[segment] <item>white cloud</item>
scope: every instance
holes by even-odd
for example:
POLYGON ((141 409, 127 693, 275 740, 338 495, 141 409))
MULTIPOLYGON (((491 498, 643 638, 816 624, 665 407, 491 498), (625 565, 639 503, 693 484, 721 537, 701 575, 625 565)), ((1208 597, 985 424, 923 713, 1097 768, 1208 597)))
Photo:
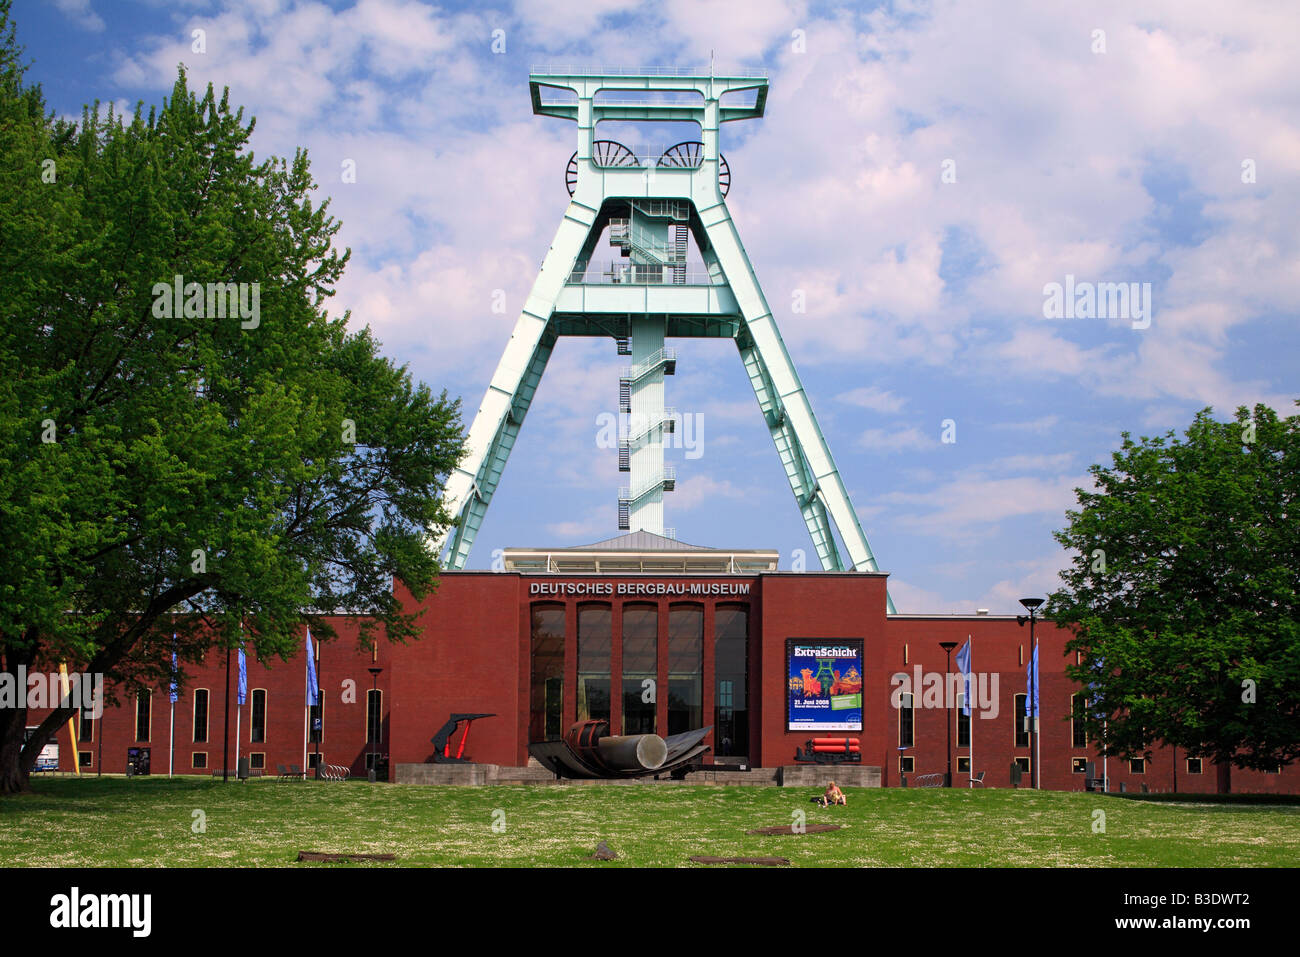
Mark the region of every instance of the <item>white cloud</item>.
POLYGON ((1084 475, 1039 478, 1023 476, 998 478, 964 476, 927 491, 885 493, 878 498, 883 503, 922 508, 920 513, 911 508, 896 520, 899 525, 911 530, 942 537, 961 538, 1010 518, 1043 514, 1061 515, 1076 504, 1075 487, 1092 488, 1091 476, 1084 475))
POLYGON ((855 389, 836 396, 836 400, 872 410, 880 413, 891 414, 899 412, 907 402, 906 398, 897 395, 891 391, 887 391, 874 386, 868 386, 855 389))
POLYGON ((58 10, 83 29, 92 32, 102 32, 106 25, 104 21, 93 9, 90 0, 52 0, 58 10))
POLYGON ((919 450, 936 448, 939 444, 936 437, 923 433, 914 426, 890 431, 879 429, 868 429, 859 436, 858 445, 871 450, 886 453, 895 453, 907 450, 919 450))

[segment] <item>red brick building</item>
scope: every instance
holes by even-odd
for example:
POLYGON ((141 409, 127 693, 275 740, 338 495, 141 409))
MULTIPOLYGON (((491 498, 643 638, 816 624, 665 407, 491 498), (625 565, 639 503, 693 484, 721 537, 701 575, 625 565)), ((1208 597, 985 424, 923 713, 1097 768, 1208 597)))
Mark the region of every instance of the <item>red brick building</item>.
MULTIPOLYGON (((655 731, 661 735, 712 724, 707 763, 767 768, 789 765, 814 732, 789 730, 790 639, 861 645, 861 728, 833 733, 859 738, 863 765, 880 767, 882 785, 945 769, 951 720, 953 784, 966 787, 972 767, 985 786, 1010 787, 1015 761, 1029 784, 1035 755, 1023 721, 1031 631, 1012 616, 887 614, 885 574, 776 571, 776 552, 705 550, 641 532, 582 548, 506 551, 503 571, 444 572, 435 595, 423 602, 423 639, 405 646, 382 643, 372 652, 356 650, 356 620, 338 619, 339 640, 319 646, 319 682, 325 694, 319 746, 322 761, 365 774, 371 752, 392 765, 430 761, 433 735, 453 712, 491 713, 473 725, 465 753, 478 762, 519 767, 528 763, 528 743, 556 736, 582 717, 607 718, 613 734, 655 731), (971 643, 976 708, 969 719, 940 687, 947 673, 955 694, 962 686, 940 642, 971 643)), ((80 747, 84 772, 123 772, 130 748, 150 748, 152 773, 167 773, 170 741, 175 773, 207 773, 222 767, 226 677, 224 656, 215 654, 192 674, 175 707, 174 733, 167 689, 108 710, 100 722, 84 722, 80 747)), ((1098 758, 1072 719, 1082 690, 1065 676, 1067 633, 1039 621, 1041 787, 1082 791, 1091 761, 1095 777, 1105 769, 1112 789, 1201 792, 1220 790, 1220 768, 1162 747, 1141 762, 1098 758)), ((249 654, 248 700, 239 713, 238 752, 272 775, 280 765, 311 765, 318 744, 308 733, 305 655, 261 665, 249 654)), ((1297 792, 1300 774, 1293 768, 1274 773, 1231 771, 1233 792, 1297 792)), ((231 669, 230 763, 236 758, 235 670, 231 669)), ((73 768, 67 732, 59 731, 59 766, 73 768)))

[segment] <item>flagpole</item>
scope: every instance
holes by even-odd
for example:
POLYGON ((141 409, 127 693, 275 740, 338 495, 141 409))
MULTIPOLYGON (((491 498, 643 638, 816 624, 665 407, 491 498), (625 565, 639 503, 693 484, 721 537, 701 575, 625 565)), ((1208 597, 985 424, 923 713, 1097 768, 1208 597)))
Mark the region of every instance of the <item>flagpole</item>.
MULTIPOLYGON (((302 767, 305 779, 306 773, 307 761, 308 726, 309 718, 309 707, 305 703, 304 708, 304 723, 302 756, 302 767)), ((304 679, 305 687, 304 702, 306 699, 306 689, 308 685, 307 672, 309 664, 305 666, 304 679)))
POLYGON ((1035 789, 1041 789, 1041 739, 1040 718, 1041 714, 1039 660, 1038 655, 1038 647, 1035 642, 1033 667, 1034 675, 1034 685, 1035 713, 1034 718, 1035 740, 1035 754, 1034 758, 1035 774, 1035 789))
POLYGON ((316 738, 316 763, 315 776, 318 781, 321 777, 321 765, 320 748, 323 735, 323 692, 320 685, 320 642, 318 641, 315 647, 315 659, 316 665, 315 669, 317 688, 317 700, 318 716, 321 726, 316 738))
POLYGON ((172 778, 174 769, 174 739, 175 705, 178 696, 177 681, 178 666, 176 650, 176 633, 174 629, 173 636, 172 675, 169 687, 170 716, 169 727, 169 766, 168 777, 172 778))
POLYGON ((241 745, 241 727, 243 695, 246 691, 243 679, 245 671, 243 664, 243 640, 242 617, 240 627, 241 638, 240 645, 240 681, 237 686, 236 701, 236 770, 238 774, 241 745))
POLYGON ((223 751, 223 773, 222 778, 224 784, 229 781, 229 714, 230 692, 230 667, 231 649, 227 644, 225 684, 224 730, 223 751))
POLYGON ((968 693, 966 699, 966 704, 970 713, 968 717, 968 787, 973 789, 974 785, 973 736, 976 715, 970 692, 972 686, 977 687, 978 681, 972 681, 973 675, 973 637, 968 634, 968 643, 970 650, 968 657, 968 693))
MULTIPOLYGON (((1103 755, 1103 793, 1108 793, 1108 789, 1107 754, 1104 750, 1103 755)), ((1108 729, 1108 721, 1103 721, 1103 737, 1106 737, 1108 729)), ((1108 746, 1108 742, 1104 742, 1104 746, 1108 746)))

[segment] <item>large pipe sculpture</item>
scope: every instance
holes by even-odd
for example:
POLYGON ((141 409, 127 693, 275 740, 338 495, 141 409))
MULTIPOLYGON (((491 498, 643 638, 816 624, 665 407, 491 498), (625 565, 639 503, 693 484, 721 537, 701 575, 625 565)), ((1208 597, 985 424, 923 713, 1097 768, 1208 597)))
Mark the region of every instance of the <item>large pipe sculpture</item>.
POLYGON ((533 743, 529 747, 530 754, 557 777, 574 778, 618 778, 637 777, 682 771, 710 748, 703 743, 712 726, 663 738, 654 734, 608 736, 609 724, 603 720, 587 720, 573 725, 563 740, 533 743))

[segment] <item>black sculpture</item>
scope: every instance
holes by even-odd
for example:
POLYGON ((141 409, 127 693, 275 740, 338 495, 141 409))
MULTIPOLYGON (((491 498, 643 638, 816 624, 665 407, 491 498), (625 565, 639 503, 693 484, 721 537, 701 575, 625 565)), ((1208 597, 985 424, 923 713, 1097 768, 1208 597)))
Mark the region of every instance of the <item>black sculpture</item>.
POLYGON ((574 724, 563 740, 530 744, 529 753, 559 778, 632 778, 680 771, 710 749, 702 741, 711 730, 711 726, 662 738, 654 734, 608 735, 609 726, 606 720, 589 720, 574 724))
POLYGON ((471 759, 464 756, 465 747, 471 724, 477 719, 495 716, 495 714, 481 713, 452 713, 449 720, 443 725, 431 740, 434 746, 434 754, 433 759, 435 763, 472 763, 471 759), (461 722, 466 722, 460 743, 455 756, 450 755, 451 737, 461 722))

